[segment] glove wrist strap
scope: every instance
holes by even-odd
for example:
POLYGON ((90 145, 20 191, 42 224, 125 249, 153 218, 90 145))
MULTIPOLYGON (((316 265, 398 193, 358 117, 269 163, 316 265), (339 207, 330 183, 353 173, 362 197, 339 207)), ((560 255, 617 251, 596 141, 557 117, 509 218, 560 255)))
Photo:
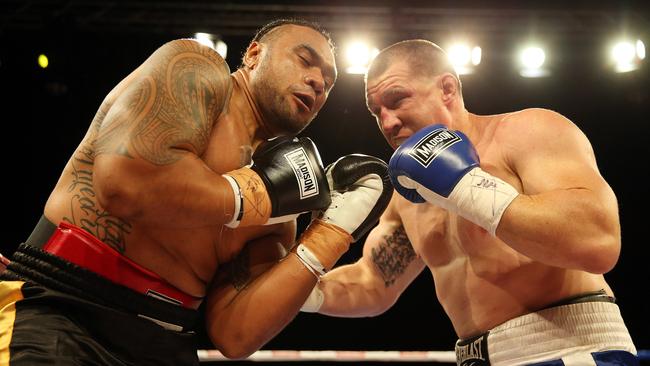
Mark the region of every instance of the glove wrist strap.
POLYGON ((235 193, 235 210, 239 204, 239 213, 236 209, 233 219, 226 225, 230 227, 260 225, 266 224, 271 216, 272 208, 271 202, 265 186, 259 175, 249 168, 244 167, 230 172, 224 176, 230 183, 235 193))
POLYGON ((316 276, 318 281, 320 281, 320 276, 324 275, 327 271, 316 256, 310 251, 308 247, 302 244, 299 244, 295 252, 299 260, 316 276))
POLYGON ((303 254, 308 254, 314 258, 313 262, 318 263, 320 268, 322 268, 323 273, 331 269, 342 255, 348 250, 349 246, 353 239, 349 233, 338 227, 318 219, 315 219, 303 233, 299 241, 302 244, 297 247, 302 246, 308 250, 303 252, 303 254))
POLYGON ((235 179, 228 175, 222 175, 228 182, 233 190, 234 198, 234 206, 232 218, 225 226, 232 228, 238 227, 241 221, 243 214, 242 208, 243 204, 243 197, 240 188, 235 179))

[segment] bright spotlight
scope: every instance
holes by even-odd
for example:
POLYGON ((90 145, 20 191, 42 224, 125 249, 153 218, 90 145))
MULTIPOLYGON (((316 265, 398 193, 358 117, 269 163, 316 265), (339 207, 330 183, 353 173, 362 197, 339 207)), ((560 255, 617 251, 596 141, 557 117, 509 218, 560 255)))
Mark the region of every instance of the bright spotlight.
POLYGON ((200 33, 195 33, 194 38, 196 40, 200 43, 214 49, 225 59, 227 55, 227 44, 223 41, 217 36, 213 34, 198 32, 200 33))
POLYGON ((636 54, 636 50, 635 46, 632 42, 626 41, 620 41, 613 46, 611 53, 613 59, 615 64, 615 71, 620 73, 632 71, 637 68, 635 64, 636 54))
POLYGON ((616 43, 611 47, 610 52, 611 61, 613 62, 615 72, 622 73, 629 72, 638 69, 641 63, 646 58, 646 52, 644 43, 639 38, 635 41, 623 39, 616 43))
POLYGON ((211 35, 207 33, 202 33, 198 32, 200 33, 195 33, 194 37, 198 42, 211 48, 214 48, 214 43, 212 40, 212 35, 211 35))
POLYGON ((545 60, 545 53, 542 48, 536 47, 527 47, 522 51, 521 56, 521 60, 522 64, 525 68, 532 69, 536 69, 540 68, 543 64, 545 60))
POLYGON ((645 47, 644 43, 640 40, 637 40, 636 43, 636 49, 637 57, 641 60, 645 59, 646 54, 645 47))
POLYGON ((470 50, 468 46, 458 44, 450 47, 448 54, 451 61, 454 66, 465 66, 469 64, 471 56, 470 55, 470 50))
POLYGON ((48 67, 49 63, 49 61, 48 57, 44 54, 40 54, 38 57, 37 61, 39 66, 44 69, 48 67))
POLYGON ((378 48, 371 47, 363 42, 358 41, 348 44, 346 51, 346 55, 348 63, 348 66, 345 71, 350 74, 365 74, 370 63, 379 52, 378 48))
POLYGON ((472 49, 471 58, 471 60, 473 65, 476 66, 479 64, 480 64, 482 56, 482 50, 480 47, 476 46, 472 49))
POLYGON ((474 67, 481 63, 481 48, 477 46, 471 48, 467 44, 458 44, 454 44, 449 47, 447 53, 450 61, 459 75, 470 74, 474 72, 474 67))
POLYGON ((214 47, 217 52, 218 53, 225 59, 227 55, 227 44, 223 41, 219 39, 215 43, 215 47, 214 47))
POLYGON ((530 46, 523 49, 520 54, 520 62, 522 67, 520 70, 520 75, 524 77, 532 77, 530 78, 549 76, 549 71, 543 67, 544 63, 546 59, 546 55, 544 51, 541 47, 535 46, 530 46))

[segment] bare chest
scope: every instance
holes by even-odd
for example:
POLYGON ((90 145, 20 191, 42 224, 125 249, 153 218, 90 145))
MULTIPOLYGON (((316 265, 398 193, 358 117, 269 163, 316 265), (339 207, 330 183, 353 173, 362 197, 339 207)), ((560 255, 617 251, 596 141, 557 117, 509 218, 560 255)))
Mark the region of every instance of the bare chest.
MULTIPOLYGON (((498 239, 490 235, 481 227, 457 215, 429 203, 414 204, 399 196, 397 203, 397 208, 408 237, 415 251, 433 271, 444 267, 448 269, 453 265, 461 265, 469 260, 479 263, 483 260, 493 264, 493 257, 507 258, 512 259, 513 264, 518 262, 517 256, 513 250, 498 239)), ((490 173, 521 189, 521 184, 518 178, 506 165, 501 157, 503 152, 496 146, 487 144, 477 148, 481 157, 481 167, 490 173)))
POLYGON ((244 123, 237 118, 237 116, 225 115, 218 120, 213 129, 210 138, 209 144, 201 157, 209 168, 214 171, 222 174, 242 167, 250 163, 253 151, 251 138, 245 128, 244 123))

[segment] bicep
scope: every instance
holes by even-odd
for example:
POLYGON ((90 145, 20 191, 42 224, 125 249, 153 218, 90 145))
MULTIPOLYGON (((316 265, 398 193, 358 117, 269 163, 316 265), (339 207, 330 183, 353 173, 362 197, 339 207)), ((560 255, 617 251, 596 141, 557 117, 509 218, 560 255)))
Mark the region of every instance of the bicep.
POLYGON ((154 52, 134 73, 127 78, 127 84, 121 88, 99 129, 95 145, 98 154, 107 153, 117 154, 134 158, 140 158, 157 165, 165 165, 180 159, 179 152, 185 150, 199 155, 205 149, 212 126, 226 104, 231 88, 228 67, 224 60, 213 50, 190 40, 178 40, 167 43, 154 52))

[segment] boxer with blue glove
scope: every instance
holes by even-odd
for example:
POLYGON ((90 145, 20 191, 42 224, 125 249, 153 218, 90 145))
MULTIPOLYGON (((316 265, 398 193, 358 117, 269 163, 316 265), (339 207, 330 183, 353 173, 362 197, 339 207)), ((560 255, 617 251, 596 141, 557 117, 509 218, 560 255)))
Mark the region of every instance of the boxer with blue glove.
MULTIPOLYGON (((474 114, 465 108, 460 79, 446 52, 430 41, 414 39, 396 43, 382 50, 371 62, 366 77, 366 103, 388 143, 396 150, 389 162, 389 174, 396 191, 378 224, 368 233, 360 260, 335 268, 324 275, 301 310, 342 317, 370 317, 386 312, 425 269, 432 275, 435 294, 458 336, 455 349, 456 363, 461 366, 552 364, 635 364, 636 349, 614 300, 614 293, 602 274, 612 269, 620 253, 621 241, 616 195, 598 170, 592 145, 581 130, 558 112, 538 108, 488 115, 474 114)), ((423 304, 422 312, 437 311, 423 304)), ((416 317, 417 327, 427 329, 416 317)))
POLYGON ((389 163, 389 173, 396 191, 410 201, 416 203, 427 201, 459 215, 483 228, 493 235, 506 208, 519 194, 514 187, 500 179, 482 170, 479 165, 479 157, 473 145, 466 135, 461 132, 447 129, 444 125, 436 124, 423 128, 408 139, 394 152, 389 163))

